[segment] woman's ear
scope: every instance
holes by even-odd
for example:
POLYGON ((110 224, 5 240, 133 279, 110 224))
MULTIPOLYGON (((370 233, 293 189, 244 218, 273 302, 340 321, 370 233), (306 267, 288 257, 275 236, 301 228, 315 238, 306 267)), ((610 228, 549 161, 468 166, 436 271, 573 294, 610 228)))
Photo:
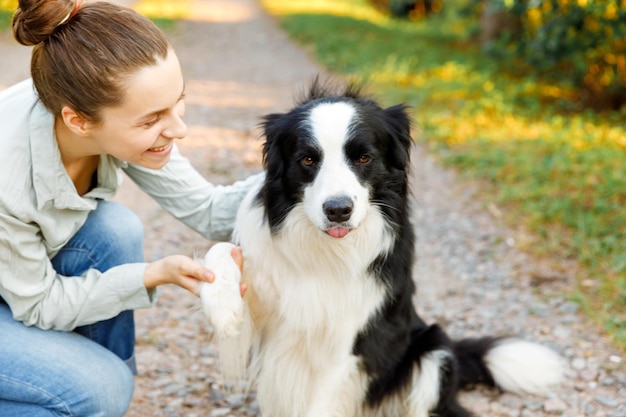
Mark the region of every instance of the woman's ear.
POLYGON ((64 123, 69 130, 73 133, 80 136, 87 136, 93 124, 84 117, 68 106, 64 106, 61 111, 61 116, 64 123))

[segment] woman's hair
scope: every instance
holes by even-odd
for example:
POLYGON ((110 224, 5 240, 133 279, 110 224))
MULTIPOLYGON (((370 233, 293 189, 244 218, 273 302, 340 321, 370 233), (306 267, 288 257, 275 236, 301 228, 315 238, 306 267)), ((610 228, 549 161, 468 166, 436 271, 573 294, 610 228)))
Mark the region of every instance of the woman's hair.
POLYGON ((31 73, 36 90, 41 101, 55 116, 60 116, 63 106, 68 106, 94 124, 101 122, 100 114, 101 108, 119 105, 124 98, 124 83, 140 69, 156 64, 159 60, 167 58, 170 45, 164 33, 147 18, 128 8, 117 4, 105 2, 88 3, 81 7, 80 0, 19 0, 19 7, 13 17, 12 24, 15 40, 24 45, 34 45, 31 62, 31 73))

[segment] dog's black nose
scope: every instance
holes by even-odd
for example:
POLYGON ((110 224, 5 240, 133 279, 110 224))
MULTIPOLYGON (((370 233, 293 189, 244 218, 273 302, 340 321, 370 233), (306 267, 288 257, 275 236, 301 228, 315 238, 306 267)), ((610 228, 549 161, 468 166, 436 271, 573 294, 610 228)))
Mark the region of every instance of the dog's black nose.
POLYGON ((327 200, 323 205, 323 210, 328 220, 335 222, 343 222, 349 220, 353 209, 353 202, 351 198, 345 197, 339 197, 327 200))

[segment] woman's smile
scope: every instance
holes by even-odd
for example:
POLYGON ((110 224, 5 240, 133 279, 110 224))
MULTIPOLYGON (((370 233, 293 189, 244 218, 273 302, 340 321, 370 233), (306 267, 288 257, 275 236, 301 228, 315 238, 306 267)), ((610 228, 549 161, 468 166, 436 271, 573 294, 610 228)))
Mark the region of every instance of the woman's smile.
POLYGON ((167 144, 162 146, 149 148, 147 151, 153 153, 169 153, 170 149, 171 150, 173 142, 171 142, 167 144))

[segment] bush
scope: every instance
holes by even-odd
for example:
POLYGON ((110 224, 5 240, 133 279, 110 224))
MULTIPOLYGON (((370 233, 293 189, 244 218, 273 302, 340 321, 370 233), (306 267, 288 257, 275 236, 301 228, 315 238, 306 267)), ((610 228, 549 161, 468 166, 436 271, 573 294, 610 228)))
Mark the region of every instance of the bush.
POLYGON ((581 93, 578 98, 586 105, 601 109, 617 109, 626 104, 626 0, 486 0, 489 4, 482 4, 483 11, 499 12, 504 11, 517 18, 522 28, 516 33, 499 36, 499 41, 490 45, 490 51, 501 56, 505 54, 512 54, 523 61, 527 68, 549 80, 568 84, 579 89, 581 93))
POLYGON ((443 6, 443 0, 369 0, 369 2, 381 11, 388 13, 392 16, 400 18, 409 18, 413 20, 418 20, 430 14, 439 12, 443 6))
POLYGON ((17 0, 0 0, 0 30, 5 30, 11 26, 11 19, 14 13, 18 6, 17 0))

